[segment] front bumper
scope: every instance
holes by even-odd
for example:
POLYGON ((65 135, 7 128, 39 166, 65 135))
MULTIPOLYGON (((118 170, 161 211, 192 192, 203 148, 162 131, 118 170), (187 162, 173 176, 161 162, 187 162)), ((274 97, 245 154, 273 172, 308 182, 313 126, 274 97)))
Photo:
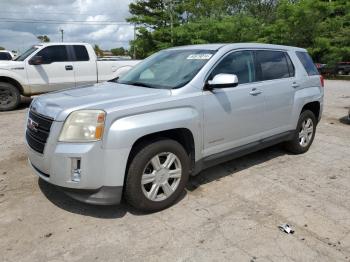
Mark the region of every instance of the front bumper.
MULTIPOLYGON (((97 189, 81 189, 64 187, 55 185, 56 187, 72 198, 81 202, 97 205, 112 205, 119 204, 122 198, 123 186, 103 186, 97 189)), ((29 163, 35 173, 41 178, 48 183, 50 183, 49 181, 50 175, 42 172, 37 168, 28 160, 29 163)))
POLYGON ((86 203, 103 205, 116 204, 121 201, 126 166, 129 150, 127 149, 108 149, 102 148, 102 142, 100 141, 89 143, 69 143, 57 142, 57 138, 61 129, 62 122, 54 122, 51 128, 50 134, 43 153, 42 154, 34 150, 27 144, 27 149, 29 162, 35 173, 41 178, 47 182, 60 188, 70 196, 76 199, 86 203), (79 158, 81 175, 80 180, 77 181, 73 179, 72 172, 74 168, 74 162, 79 158))

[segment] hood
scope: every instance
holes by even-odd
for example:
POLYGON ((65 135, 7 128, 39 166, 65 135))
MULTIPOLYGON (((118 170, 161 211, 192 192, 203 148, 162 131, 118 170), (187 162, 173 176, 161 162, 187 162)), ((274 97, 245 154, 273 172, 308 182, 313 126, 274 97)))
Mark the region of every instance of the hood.
POLYGON ((20 66, 23 70, 24 68, 25 63, 22 61, 3 60, 0 60, 0 69, 7 70, 15 70, 19 68, 20 66))
POLYGON ((70 89, 58 92, 54 92, 37 97, 31 104, 31 109, 45 116, 51 117, 57 121, 64 121, 69 114, 74 111, 84 109, 100 109, 108 112, 108 109, 131 105, 155 99, 163 98, 171 95, 171 90, 155 89, 129 85, 120 84, 111 82, 100 83, 92 86, 70 89))

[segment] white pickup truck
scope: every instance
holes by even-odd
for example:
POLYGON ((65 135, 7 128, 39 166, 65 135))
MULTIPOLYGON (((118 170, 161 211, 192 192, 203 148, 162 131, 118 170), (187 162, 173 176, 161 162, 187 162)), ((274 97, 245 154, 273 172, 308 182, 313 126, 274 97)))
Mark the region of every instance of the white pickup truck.
POLYGON ((21 96, 30 96, 53 91, 69 88, 82 86, 110 80, 117 78, 126 72, 140 61, 134 60, 102 61, 98 60, 94 51, 90 44, 82 43, 46 43, 33 46, 13 61, 0 61, 0 111, 6 111, 15 109, 19 104, 21 100, 21 96))

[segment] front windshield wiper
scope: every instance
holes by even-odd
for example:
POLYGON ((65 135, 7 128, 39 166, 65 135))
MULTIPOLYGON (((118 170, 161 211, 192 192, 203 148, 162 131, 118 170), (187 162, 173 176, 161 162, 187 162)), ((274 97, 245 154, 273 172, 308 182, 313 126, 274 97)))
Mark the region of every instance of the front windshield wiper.
POLYGON ((122 84, 132 85, 144 87, 151 88, 157 88, 153 86, 152 85, 141 82, 133 82, 129 81, 131 82, 119 82, 122 84))

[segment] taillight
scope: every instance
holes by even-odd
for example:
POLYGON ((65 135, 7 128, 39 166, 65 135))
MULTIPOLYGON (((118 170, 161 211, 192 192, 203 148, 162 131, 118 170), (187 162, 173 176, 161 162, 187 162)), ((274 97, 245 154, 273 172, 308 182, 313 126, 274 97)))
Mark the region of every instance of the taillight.
POLYGON ((320 76, 320 79, 321 87, 324 87, 324 78, 321 74, 320 76))

